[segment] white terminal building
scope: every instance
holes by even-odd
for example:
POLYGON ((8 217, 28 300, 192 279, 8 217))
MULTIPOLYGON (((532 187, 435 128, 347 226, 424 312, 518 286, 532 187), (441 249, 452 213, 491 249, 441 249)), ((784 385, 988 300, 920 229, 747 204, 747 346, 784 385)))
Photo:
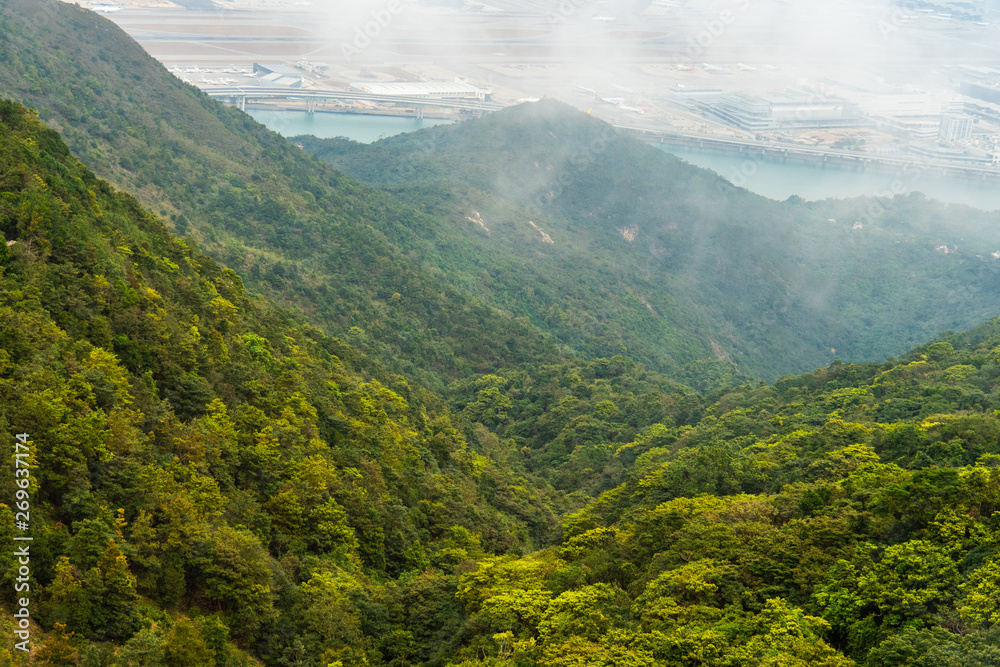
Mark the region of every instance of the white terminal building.
POLYGON ((947 114, 941 117, 938 139, 943 141, 950 142, 965 141, 971 139, 972 135, 973 118, 967 115, 947 114))
POLYGON ((792 96, 782 95, 759 97, 734 93, 722 95, 716 99, 694 99, 693 103, 704 115, 745 131, 754 132, 778 130, 857 127, 860 118, 857 107, 841 100, 820 99, 796 95, 792 96))
POLYGON ((253 72, 258 77, 259 85, 264 86, 297 88, 301 88, 304 84, 304 80, 301 73, 294 68, 280 64, 263 64, 254 62, 253 67, 253 72))
POLYGON ((350 84, 351 89, 366 93, 390 97, 426 98, 431 99, 477 99, 489 102, 493 90, 486 88, 480 88, 465 81, 457 80, 453 83, 441 82, 393 82, 389 83, 373 82, 355 82, 350 84))
POLYGON ((944 117, 963 115, 964 102, 957 96, 946 93, 934 93, 912 88, 905 88, 873 82, 845 82, 828 79, 812 86, 826 94, 847 100, 857 105, 863 116, 884 131, 912 139, 931 140, 938 138, 941 131, 944 117))

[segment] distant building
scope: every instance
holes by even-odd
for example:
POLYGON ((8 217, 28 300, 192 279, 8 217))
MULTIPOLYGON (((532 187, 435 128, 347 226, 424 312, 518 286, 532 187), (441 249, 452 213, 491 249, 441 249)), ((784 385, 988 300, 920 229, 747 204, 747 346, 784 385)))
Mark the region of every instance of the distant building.
POLYGON ((964 113, 964 102, 956 96, 946 93, 933 93, 918 89, 898 87, 870 81, 845 81, 826 79, 813 85, 828 94, 843 98, 857 104, 862 114, 881 130, 901 137, 923 141, 937 139, 940 130, 943 115, 964 113))
POLYGON ((682 101, 690 106, 696 101, 711 102, 717 101, 723 94, 723 90, 719 88, 692 88, 677 84, 669 89, 670 97, 679 101, 682 101))
POLYGON ((301 88, 304 80, 300 77, 294 77, 284 76, 278 73, 273 73, 257 78, 262 86, 277 86, 293 88, 301 88))
POLYGON ((872 120, 879 129, 898 136, 922 140, 931 140, 936 138, 940 130, 941 120, 941 115, 931 115, 927 116, 883 116, 873 117, 872 120))
POLYGON ((960 92, 966 96, 981 100, 995 104, 1000 104, 1000 87, 991 85, 971 82, 965 82, 960 85, 960 92))
POLYGON ((254 63, 253 70, 261 85, 266 86, 297 88, 302 88, 304 81, 301 72, 294 68, 285 65, 277 64, 264 64, 254 63))
POLYGON ((964 113, 984 121, 996 127, 1000 127, 1000 106, 979 104, 968 102, 964 108, 964 113))
POLYGON ((938 136, 944 115, 960 114, 964 106, 959 100, 922 94, 899 94, 872 101, 870 115, 877 127, 897 135, 917 139, 933 139, 938 136))
POLYGON ((1000 70, 993 68, 980 66, 962 65, 958 66, 959 73, 967 79, 979 82, 993 84, 1000 83, 1000 70))
POLYGON ((953 114, 944 114, 941 119, 938 137, 939 140, 950 142, 963 141, 971 139, 972 133, 973 120, 970 116, 953 114))
POLYGON ((950 94, 934 93, 914 88, 894 86, 872 81, 843 81, 831 79, 826 79, 813 85, 827 95, 844 99, 857 104, 863 114, 873 117, 898 116, 935 116, 944 113, 961 112, 963 104, 956 96, 950 94))
POLYGON ((697 101, 696 106, 707 116, 718 120, 728 125, 752 132, 779 130, 856 127, 861 117, 855 105, 839 100, 801 96, 784 96, 758 97, 739 94, 726 94, 713 101, 697 101))
POLYGON ((478 99, 489 102, 493 90, 480 88, 464 81, 456 81, 452 83, 436 82, 403 82, 381 83, 357 82, 349 84, 351 89, 376 95, 410 97, 437 99, 478 99))
POLYGON ((279 74, 284 76, 297 77, 301 77, 301 72, 293 67, 281 64, 268 64, 254 63, 253 68, 254 74, 261 76, 273 74, 279 74))

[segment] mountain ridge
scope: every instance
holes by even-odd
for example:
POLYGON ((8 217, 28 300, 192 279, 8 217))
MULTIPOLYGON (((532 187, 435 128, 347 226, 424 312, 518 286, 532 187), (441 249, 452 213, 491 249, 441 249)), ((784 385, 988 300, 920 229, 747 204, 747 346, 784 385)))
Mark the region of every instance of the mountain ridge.
POLYGON ((452 378, 501 363, 520 363, 543 353, 558 357, 560 346, 543 333, 480 302, 476 295, 451 284, 434 264, 435 246, 408 233, 404 222, 419 225, 420 214, 373 189, 324 166, 237 110, 226 108, 170 74, 106 18, 56 0, 5 0, 0 6, 0 92, 38 109, 42 118, 64 132, 71 149, 97 173, 133 193, 223 263, 240 271, 252 287, 360 345, 370 356, 440 389, 452 378), (410 243, 403 247, 387 242, 389 232, 410 243), (495 340, 498 330, 508 333, 502 341, 495 340), (392 294, 412 297, 393 302, 392 294), (489 334, 479 322, 490 322, 489 334))
MULTIPOLYGON (((247 293, 239 276, 175 237, 131 196, 116 191, 76 161, 56 134, 20 105, 0 100, 0 265, 0 416, 6 439, 25 432, 31 454, 32 580, 32 613, 46 630, 38 656, 117 642, 125 665, 149 645, 167 653, 193 641, 196 664, 254 664, 239 647, 264 655, 287 647, 264 648, 301 611, 286 595, 289 586, 344 570, 362 577, 395 577, 408 562, 436 562, 437 555, 530 550, 556 528, 542 484, 508 472, 460 433, 466 429, 437 396, 375 366, 349 345, 329 337, 258 296, 247 293), (193 620, 182 612, 201 607, 210 615, 193 620), (150 603, 164 612, 149 617, 150 603)), ((15 498, 14 468, 8 465, 0 478, 6 498, 15 498)), ((14 530, 12 505, 2 504, 7 536, 14 530)), ((13 559, 14 542, 8 538, 2 557, 13 559)))
POLYGON ((939 207, 927 215, 921 200, 901 198, 879 205, 884 215, 858 235, 846 228, 872 201, 776 204, 732 189, 719 179, 615 135, 597 120, 555 105, 514 109, 464 125, 395 139, 371 162, 410 179, 388 193, 326 168, 234 109, 227 109, 169 74, 105 19, 50 1, 5 0, 3 7, 4 56, 0 61, 0 86, 7 94, 39 108, 43 118, 64 129, 69 144, 96 172, 135 194, 219 261, 239 271, 250 286, 362 349, 369 356, 441 393, 449 383, 472 374, 547 358, 631 356, 647 366, 703 388, 706 368, 719 377, 773 379, 841 359, 886 358, 947 329, 966 328, 996 313, 997 274, 989 260, 993 239, 980 231, 956 256, 936 257, 931 248, 954 241, 950 218, 987 230, 996 217, 939 207), (568 174, 565 193, 536 212, 526 176, 545 170, 568 174), (526 136, 529 146, 507 154, 510 164, 499 169, 497 138, 526 136), (491 230, 495 219, 510 221, 507 246, 468 219, 476 210, 491 230), (502 170, 511 192, 487 192, 502 170), (660 193, 637 169, 675 188, 660 193), (548 125, 523 121, 527 113, 547 114, 548 125), (534 248, 530 257, 510 252, 513 242, 534 248), (83 44, 71 30, 90 31, 93 25, 101 27, 83 44), (462 174, 480 174, 475 184, 463 184, 462 174), (840 227, 824 229, 827 217, 841 220, 840 227), (478 156, 464 150, 470 144, 484 147, 478 156), (931 226, 935 216, 946 224, 939 233, 931 226))
MULTIPOLYGON (((532 275, 536 282, 553 282, 568 296, 578 289, 566 275, 572 266, 581 283, 593 287, 585 301, 605 322, 599 336, 582 332, 579 325, 561 326, 539 308, 528 315, 574 347, 594 355, 602 340, 621 340, 636 359, 689 381, 680 367, 698 359, 732 359, 746 376, 772 379, 843 358, 858 360, 889 357, 945 329, 969 327, 994 315, 999 268, 990 255, 996 215, 926 201, 921 195, 883 199, 775 202, 736 188, 708 170, 700 170, 641 142, 612 133, 609 126, 552 101, 523 105, 456 126, 431 128, 366 145, 337 139, 294 138, 296 143, 356 177, 383 187, 411 205, 463 226, 473 210, 513 239, 505 245, 496 237, 468 236, 498 268, 520 260, 514 275, 532 275), (571 247, 549 269, 517 257, 518 243, 555 257, 567 243, 571 247), (962 257, 941 257, 933 248, 962 236, 962 257), (853 224, 874 206, 882 213, 867 224, 853 224), (537 231, 526 224, 541 228, 556 243, 540 245, 537 231), (627 307, 602 294, 602 290, 631 299, 627 307), (699 351, 692 355, 675 334, 699 351)), ((500 302, 514 308, 510 297, 500 302)))
MULTIPOLYGON (((210 173, 214 158, 150 144, 158 168, 138 174, 179 197, 209 245, 240 260, 233 269, 167 232, 165 221, 79 164, 59 137, 18 104, 0 101, 0 227, 6 241, 0 254, 0 438, 27 431, 32 449, 32 664, 125 667, 284 665, 511 667, 534 664, 653 667, 776 665, 934 667, 995 664, 1000 658, 1000 543, 1000 319, 934 339, 885 362, 833 363, 808 374, 737 386, 727 362, 685 369, 706 384, 700 395, 622 353, 584 359, 551 342, 502 354, 468 354, 421 377, 431 385, 458 369, 443 396, 394 371, 404 364, 366 338, 367 314, 395 318, 396 293, 412 314, 424 300, 438 300, 428 323, 453 310, 432 270, 410 272, 414 293, 383 292, 376 306, 366 285, 334 285, 346 343, 253 292, 251 280, 276 292, 309 280, 322 295, 310 244, 344 245, 336 260, 356 259, 352 280, 393 274, 429 257, 460 267, 469 282, 503 277, 471 241, 496 241, 494 211, 506 211, 534 250, 556 256, 571 218, 528 217, 556 243, 550 244, 502 197, 473 217, 466 207, 492 196, 470 185, 456 205, 443 195, 462 191, 444 179, 411 187, 423 197, 407 206, 297 154, 269 134, 269 160, 316 190, 315 201, 260 171, 210 173), (171 172, 186 165, 212 176, 202 190, 186 193, 193 171, 171 172), (285 267, 279 276, 243 256, 250 249, 285 267), (326 203, 336 221, 299 218, 326 203), (354 341, 382 353, 371 359, 354 341)), ((988 264, 927 251, 925 201, 911 197, 891 202, 878 235, 909 246, 955 287, 988 264)), ((111 98, 77 118, 95 129, 64 127, 87 150, 110 145, 100 134, 144 113, 123 98, 119 120, 99 115, 114 106, 111 98)), ((0 556, 14 564, 14 465, 0 469, 0 556)), ((472 344, 497 344, 485 332, 518 320, 473 302, 452 332, 473 323, 472 344)), ((14 661, 14 617, 0 614, 0 660, 14 661)), ((56 7, 54 18, 70 17, 65 38, 96 17, 56 7)), ((844 247, 876 258, 885 246, 860 235, 844 247)), ((989 287, 948 305, 956 312, 991 298, 989 287)), ((615 221, 597 241, 629 248, 615 221)), ((3 571, 6 608, 14 605, 14 566, 3 571)), ((603 272, 617 277, 627 269, 604 257, 603 272)), ((9 28, 12 0, 4 0, 0 34, 9 28)), ((843 221, 862 203, 839 202, 843 221)), ((630 306, 645 316, 652 311, 637 297, 630 306)), ((599 293, 586 287, 576 297, 582 304, 599 293)), ((607 205, 599 190, 581 201, 607 205)), ((231 122, 237 113, 208 105, 231 122)), ((793 202, 792 212, 818 205, 793 202)))

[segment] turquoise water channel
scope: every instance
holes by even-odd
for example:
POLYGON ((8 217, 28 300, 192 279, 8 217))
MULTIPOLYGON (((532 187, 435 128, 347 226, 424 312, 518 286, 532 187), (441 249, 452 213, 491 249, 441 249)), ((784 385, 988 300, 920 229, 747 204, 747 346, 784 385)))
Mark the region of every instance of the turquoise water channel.
MULTIPOLYGON (((737 153, 654 144, 658 148, 677 156, 694 165, 715 171, 725 178, 758 194, 781 201, 794 194, 808 200, 919 191, 931 198, 950 203, 964 204, 984 210, 1000 210, 1000 185, 995 181, 985 182, 942 176, 932 170, 911 169, 901 174, 876 169, 860 170, 847 166, 817 164, 748 156, 737 153)), ((307 113, 303 111, 247 110, 251 116, 274 131, 289 137, 308 134, 323 138, 343 136, 356 141, 370 143, 382 138, 450 122, 445 120, 345 113, 307 113)))

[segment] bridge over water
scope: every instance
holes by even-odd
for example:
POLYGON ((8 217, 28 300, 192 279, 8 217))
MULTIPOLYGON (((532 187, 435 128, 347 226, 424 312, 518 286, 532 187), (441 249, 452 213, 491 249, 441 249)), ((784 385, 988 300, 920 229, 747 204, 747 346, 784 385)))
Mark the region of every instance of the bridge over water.
POLYGON ((356 101, 412 107, 417 118, 423 118, 423 108, 433 108, 454 109, 479 115, 505 108, 505 104, 477 99, 444 99, 432 97, 375 94, 352 90, 324 90, 256 87, 258 86, 213 86, 209 85, 200 89, 210 96, 245 110, 247 102, 276 99, 296 100, 305 102, 307 112, 312 113, 316 111, 317 104, 324 102, 351 102, 356 101))
MULTIPOLYGON (((746 154, 751 161, 754 157, 783 160, 794 160, 900 171, 906 169, 930 170, 938 174, 985 180, 1000 179, 1000 167, 993 165, 964 164, 950 161, 912 156, 882 156, 859 152, 739 138, 735 138, 626 124, 613 124, 617 129, 649 143, 667 143, 703 149, 721 150, 746 154)), ((290 89, 286 87, 231 86, 209 86, 200 89, 210 96, 245 110, 248 102, 263 100, 285 99, 305 102, 307 112, 314 113, 319 103, 359 101, 413 108, 414 117, 422 118, 424 108, 455 109, 478 116, 505 108, 508 104, 477 99, 445 99, 429 97, 373 94, 354 90, 334 90, 290 89)))

